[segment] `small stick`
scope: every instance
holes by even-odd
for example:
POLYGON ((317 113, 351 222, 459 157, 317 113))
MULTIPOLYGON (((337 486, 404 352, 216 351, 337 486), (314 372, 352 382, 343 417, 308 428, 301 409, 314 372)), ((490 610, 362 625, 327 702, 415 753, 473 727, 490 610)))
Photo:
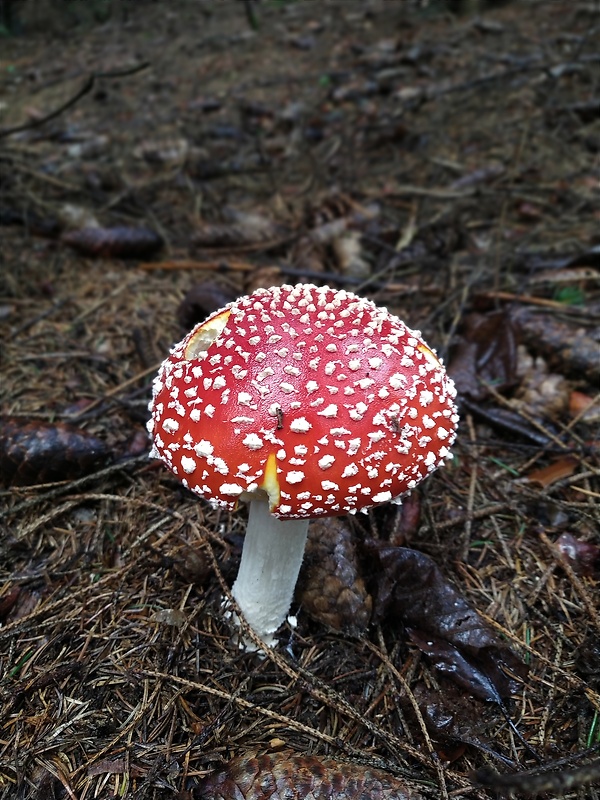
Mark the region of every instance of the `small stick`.
POLYGON ((79 90, 68 100, 56 109, 43 117, 15 126, 0 130, 0 138, 4 138, 13 134, 39 127, 57 117, 76 104, 79 100, 90 92, 93 88, 97 79, 102 78, 116 78, 125 77, 136 73, 146 69, 151 64, 147 61, 128 69, 93 73, 89 76, 79 90))

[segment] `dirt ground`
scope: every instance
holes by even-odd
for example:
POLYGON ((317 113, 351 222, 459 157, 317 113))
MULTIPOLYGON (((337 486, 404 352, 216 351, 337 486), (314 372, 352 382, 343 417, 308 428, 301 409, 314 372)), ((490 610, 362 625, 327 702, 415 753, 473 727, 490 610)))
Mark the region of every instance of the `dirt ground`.
POLYGON ((390 0, 242 3, 181 1, 68 5, 68 14, 23 8, 23 32, 0 38, 0 798, 215 798, 306 797, 315 780, 337 797, 432 798, 544 797, 598 798, 600 727, 599 513, 600 253, 600 4, 586 0, 521 0, 454 14, 460 4, 390 0), (293 608, 298 626, 283 625, 279 646, 262 658, 237 648, 221 606, 239 564, 246 511, 220 512, 188 492, 159 464, 150 460, 145 424, 152 377, 172 344, 208 313, 256 287, 300 281, 334 285, 371 298, 417 328, 444 359, 458 386, 461 424, 452 462, 429 478, 402 505, 315 527, 293 608), (314 600, 328 579, 336 586, 327 615, 314 600))

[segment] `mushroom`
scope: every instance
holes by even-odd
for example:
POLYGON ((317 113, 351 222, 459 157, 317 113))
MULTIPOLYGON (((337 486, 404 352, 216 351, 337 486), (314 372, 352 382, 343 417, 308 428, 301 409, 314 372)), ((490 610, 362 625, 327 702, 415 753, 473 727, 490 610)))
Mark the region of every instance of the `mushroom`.
POLYGON ((224 509, 235 510, 239 500, 250 501, 249 517, 239 572, 231 592, 248 623, 267 646, 276 644, 275 633, 288 614, 302 560, 310 518, 350 513, 389 502, 396 502, 449 457, 459 418, 453 401, 456 391, 441 362, 419 335, 386 310, 349 292, 306 284, 257 290, 214 313, 173 348, 154 381, 148 428, 153 438, 152 456, 160 458, 188 489, 224 509))

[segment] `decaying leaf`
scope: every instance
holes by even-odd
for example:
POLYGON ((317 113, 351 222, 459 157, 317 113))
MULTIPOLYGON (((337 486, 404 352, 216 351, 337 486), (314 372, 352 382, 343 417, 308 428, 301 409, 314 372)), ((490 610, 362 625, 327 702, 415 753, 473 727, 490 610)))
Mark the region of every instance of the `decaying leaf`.
POLYGON ((178 307, 176 313, 179 324, 186 330, 190 330, 196 324, 205 320, 210 314, 236 299, 238 295, 233 289, 224 284, 208 280, 201 283, 194 284, 188 291, 178 307))
POLYGON ((375 613, 377 618, 387 620, 387 624, 398 623, 411 629, 411 636, 425 642, 425 652, 430 647, 432 658, 436 655, 445 672, 460 685, 472 687, 468 690, 475 692, 474 684, 481 683, 479 696, 495 702, 510 695, 516 686, 507 676, 507 671, 520 676, 525 673, 525 667, 515 653, 509 649, 443 575, 435 563, 429 556, 412 549, 392 546, 380 542, 370 541, 367 548, 379 562, 381 572, 376 576, 377 592, 375 600, 375 613), (485 692, 482 681, 489 684, 485 692))
POLYGON ((409 785, 404 779, 368 767, 308 756, 299 756, 285 751, 277 754, 257 756, 251 755, 234 759, 228 763, 225 770, 206 776, 193 791, 193 800, 281 800, 364 800, 369 797, 378 800, 423 800, 423 796, 409 785))
POLYGON ((483 405, 465 401, 464 405, 471 413, 491 426, 510 435, 511 439, 517 436, 530 440, 542 447, 546 447, 552 444, 552 438, 528 422, 516 411, 506 408, 501 408, 493 406, 487 407, 483 405))
POLYGON ((486 383, 492 384, 497 391, 515 383, 517 362, 517 345, 515 331, 510 319, 504 311, 485 314, 473 313, 466 318, 459 343, 452 355, 448 369, 461 394, 473 400, 482 400, 487 394, 486 383))
POLYGON ((502 699, 496 686, 480 667, 463 655, 457 647, 429 634, 425 635, 411 628, 407 630, 411 642, 426 655, 436 670, 448 676, 458 685, 474 696, 483 701, 502 704, 502 699))
POLYGON ((65 423, 57 423, 53 424, 41 421, 24 421, 20 418, 4 416, 0 418, 0 482, 6 485, 26 485, 71 479, 91 471, 108 458, 109 450, 105 443, 83 430, 65 423))
POLYGON ((320 622, 336 630, 358 635, 364 632, 370 621, 372 609, 372 599, 366 589, 363 579, 359 575, 355 542, 350 527, 345 519, 332 518, 324 520, 315 520, 310 524, 304 564, 301 573, 299 598, 305 611, 320 622))
POLYGON ((109 228, 93 227, 82 228, 68 232, 62 237, 62 241, 83 255, 104 258, 142 258, 151 256, 161 248, 163 243, 161 237, 154 231, 148 228, 140 227, 128 227, 122 226, 109 228))
POLYGON ((283 286, 287 281, 280 268, 276 266, 264 266, 256 269, 251 272, 245 285, 246 292, 250 294, 259 288, 267 288, 275 286, 283 286))
MULTIPOLYGON (((505 719, 498 707, 490 704, 484 706, 477 700, 449 681, 444 681, 440 691, 422 682, 417 683, 412 690, 415 699, 428 729, 438 744, 438 751, 442 743, 444 760, 450 760, 447 743, 459 743, 476 748, 491 755, 496 759, 508 765, 514 764, 511 760, 499 752, 499 747, 493 736, 496 726, 505 719)), ((410 713, 409 703, 406 703, 406 713, 410 713)))

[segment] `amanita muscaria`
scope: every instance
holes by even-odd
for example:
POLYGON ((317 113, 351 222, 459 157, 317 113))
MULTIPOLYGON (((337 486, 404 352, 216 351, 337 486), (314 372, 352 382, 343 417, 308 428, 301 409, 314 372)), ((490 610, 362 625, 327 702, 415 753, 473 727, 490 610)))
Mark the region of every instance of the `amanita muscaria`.
POLYGON ((455 387, 440 361, 419 335, 386 310, 349 292, 306 284, 260 289, 214 313, 173 348, 154 381, 149 427, 154 443, 151 455, 160 458, 187 488, 216 505, 234 511, 240 499, 251 502, 239 573, 231 591, 247 621, 267 645, 275 643, 273 635, 287 615, 303 556, 309 519, 329 515, 340 515, 397 500, 448 459, 459 419, 454 405, 455 387))

